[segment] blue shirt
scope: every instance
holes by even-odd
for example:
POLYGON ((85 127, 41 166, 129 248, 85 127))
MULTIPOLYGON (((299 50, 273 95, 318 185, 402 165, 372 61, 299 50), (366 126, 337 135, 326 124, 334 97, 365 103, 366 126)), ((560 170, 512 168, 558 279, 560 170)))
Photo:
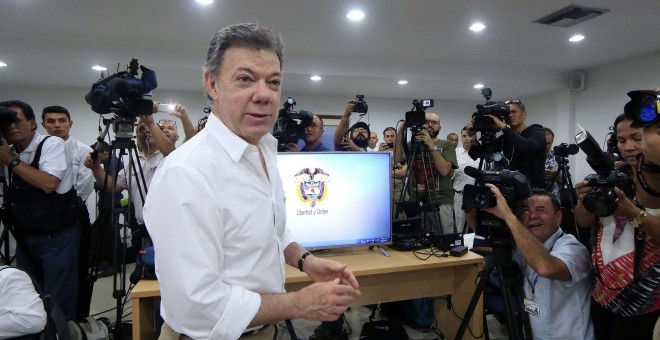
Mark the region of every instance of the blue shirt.
POLYGON ((571 275, 571 280, 562 280, 550 279, 539 276, 532 268, 525 263, 518 249, 514 251, 514 260, 521 265, 524 276, 524 298, 538 304, 540 311, 538 316, 529 314, 530 324, 534 339, 595 339, 590 314, 591 288, 591 269, 588 251, 573 235, 563 233, 560 228, 544 243, 544 247, 549 250, 551 255, 565 263, 571 275))
POLYGON ((316 152, 333 151, 327 147, 321 142, 320 143, 315 146, 315 147, 311 149, 307 149, 307 146, 304 146, 301 150, 301 152, 316 152))

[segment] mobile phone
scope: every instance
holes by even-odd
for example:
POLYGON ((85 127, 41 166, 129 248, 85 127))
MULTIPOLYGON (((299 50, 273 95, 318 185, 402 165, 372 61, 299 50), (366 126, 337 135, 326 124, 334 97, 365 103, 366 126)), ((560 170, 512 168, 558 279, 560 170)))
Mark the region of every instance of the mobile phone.
POLYGON ((387 143, 388 148, 393 149, 394 147, 394 143, 392 142, 388 142, 390 143, 387 143))

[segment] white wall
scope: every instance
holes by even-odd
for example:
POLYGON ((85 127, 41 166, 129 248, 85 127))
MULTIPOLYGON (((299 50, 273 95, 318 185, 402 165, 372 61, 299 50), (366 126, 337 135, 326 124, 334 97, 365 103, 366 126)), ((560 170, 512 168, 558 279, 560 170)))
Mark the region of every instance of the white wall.
MULTIPOLYGON (((627 91, 660 86, 657 76, 660 72, 660 53, 651 55, 620 62, 586 71, 586 89, 582 91, 569 91, 567 75, 567 88, 528 98, 521 98, 527 107, 529 124, 537 123, 551 128, 555 133, 555 145, 562 142, 573 143, 578 122, 599 141, 603 142, 610 126, 617 115, 622 112, 624 104, 628 101, 627 91)), ((49 105, 60 105, 70 109, 74 123, 72 135, 83 143, 92 144, 98 135, 99 115, 93 112, 83 98, 90 88, 0 86, 1 99, 20 99, 32 105, 39 123, 42 108, 49 105)), ((369 105, 369 113, 363 118, 382 139, 382 130, 388 126, 394 126, 412 106, 412 99, 396 99, 367 97, 365 99, 369 105)), ((440 114, 442 129, 439 137, 444 139, 449 132, 459 133, 475 110, 475 105, 483 103, 483 98, 476 93, 474 102, 448 101, 436 101, 434 108, 427 110, 440 114)), ((297 102, 297 109, 307 109, 317 114, 342 115, 346 101, 354 98, 352 93, 344 97, 333 96, 299 95, 284 92, 282 97, 293 96, 297 102)), ((180 102, 187 107, 194 124, 204 115, 202 109, 208 104, 200 86, 199 92, 182 92, 154 91, 154 99, 164 102, 180 102)), ((584 154, 580 153, 570 159, 571 170, 575 181, 583 178, 592 171, 584 159, 584 154)), ((355 112, 351 118, 351 124, 359 118, 355 112)), ((167 115, 159 112, 157 119, 167 115)), ((179 132, 182 137, 184 132, 179 126, 179 132)), ((496 100, 503 100, 509 98, 492 98, 496 100)), ((46 133, 40 126, 39 131, 46 133)))

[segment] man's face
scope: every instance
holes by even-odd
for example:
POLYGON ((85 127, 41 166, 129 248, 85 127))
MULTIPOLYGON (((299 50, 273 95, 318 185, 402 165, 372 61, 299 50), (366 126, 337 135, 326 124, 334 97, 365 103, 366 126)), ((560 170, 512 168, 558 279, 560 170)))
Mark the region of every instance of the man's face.
POLYGON ((453 144, 456 145, 458 144, 458 135, 452 133, 447 136, 448 141, 453 144))
POLYGON ((465 149, 469 149, 471 145, 471 140, 467 132, 467 130, 462 130, 461 133, 461 140, 462 144, 465 149))
POLYGON ((546 132, 545 134, 546 140, 546 155, 548 155, 549 154, 552 147, 554 138, 552 134, 546 132))
POLYGON ((522 223, 532 235, 536 237, 540 242, 544 242, 558 230, 561 221, 562 215, 561 211, 555 211, 550 197, 543 195, 532 195, 526 202, 523 210, 522 219, 522 223))
POLYGON ((396 139, 396 132, 392 130, 388 130, 384 132, 383 139, 385 143, 394 143, 396 139))
POLYGON ((440 131, 441 126, 440 125, 440 120, 438 115, 434 113, 426 113, 425 116, 425 122, 424 127, 425 129, 428 133, 430 137, 435 138, 437 137, 440 131))
POLYGON ((315 115, 313 121, 311 125, 305 128, 305 134, 304 139, 305 143, 312 145, 318 142, 321 138, 323 134, 323 129, 321 121, 319 117, 315 115))
POLYGON ((660 165, 660 122, 657 122, 648 126, 643 129, 643 135, 641 147, 643 153, 646 159, 651 162, 657 165, 660 165))
POLYGON ((170 139, 170 141, 174 144, 178 141, 179 137, 176 124, 173 120, 167 120, 163 119, 158 122, 159 125, 164 134, 170 139))
POLYGON ((141 120, 138 120, 136 130, 137 128, 137 143, 141 150, 141 151, 146 152, 152 149, 157 147, 154 139, 150 131, 141 120))
POLYGON ((223 62, 218 76, 206 72, 204 78, 206 91, 213 100, 214 109, 213 113, 233 132, 247 142, 256 145, 260 139, 271 129, 277 117, 281 93, 280 89, 282 78, 279 60, 275 52, 263 50, 255 50, 239 47, 230 47, 225 53, 223 62))
POLYGON ((71 129, 73 122, 69 119, 65 113, 52 113, 46 112, 42 125, 46 130, 49 135, 53 136, 57 136, 65 140, 69 138, 70 129, 71 129))
POLYGON ((368 146, 371 148, 375 148, 377 144, 378 140, 378 137, 376 133, 375 132, 371 132, 369 139, 368 146))
POLYGON ((17 113, 17 121, 11 124, 5 128, 3 128, 3 134, 9 144, 15 144, 23 142, 29 142, 32 138, 34 134, 34 130, 36 127, 36 123, 34 119, 27 121, 21 108, 17 107, 8 107, 17 113))
POLYGON ((354 142, 359 141, 363 142, 366 141, 368 142, 369 137, 369 133, 366 129, 359 127, 361 128, 356 128, 352 130, 351 137, 352 138, 354 142))
POLYGON ((513 104, 509 104, 510 112, 508 118, 509 116, 509 125, 512 127, 517 127, 523 124, 526 118, 527 114, 527 113, 522 111, 519 105, 515 103, 511 103, 513 104))

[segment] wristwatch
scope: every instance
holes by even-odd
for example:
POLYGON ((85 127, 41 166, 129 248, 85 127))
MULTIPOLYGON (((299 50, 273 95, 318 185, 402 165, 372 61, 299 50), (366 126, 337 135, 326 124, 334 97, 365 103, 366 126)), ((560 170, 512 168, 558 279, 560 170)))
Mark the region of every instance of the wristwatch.
POLYGON ((8 169, 11 171, 13 168, 21 163, 21 160, 18 158, 17 158, 13 160, 8 164, 8 169))
POLYGON ((641 210, 639 214, 635 217, 629 220, 629 223, 636 229, 640 227, 644 222, 644 220, 648 214, 645 210, 641 210))
POLYGON ((436 146, 435 146, 430 150, 433 151, 441 151, 442 149, 436 146))

